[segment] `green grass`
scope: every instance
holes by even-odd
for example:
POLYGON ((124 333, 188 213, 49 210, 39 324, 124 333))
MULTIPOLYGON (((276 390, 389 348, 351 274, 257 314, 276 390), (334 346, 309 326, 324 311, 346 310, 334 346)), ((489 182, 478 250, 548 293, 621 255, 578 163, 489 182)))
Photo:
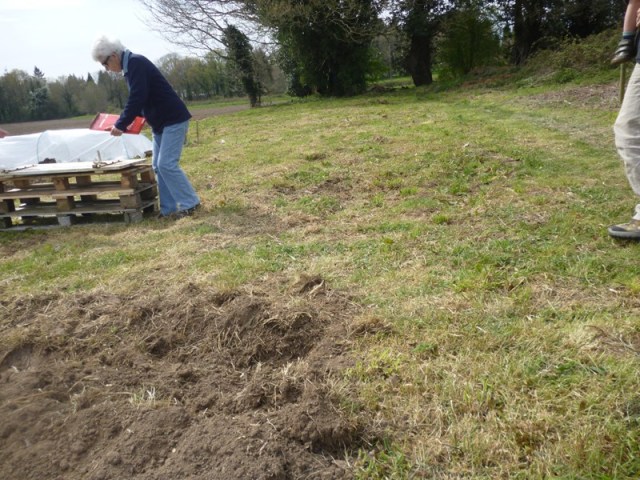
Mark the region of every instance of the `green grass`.
POLYGON ((640 325, 638 243, 617 243, 606 236, 606 225, 629 218, 635 202, 613 148, 611 125, 616 115, 615 103, 602 100, 616 93, 615 84, 578 86, 572 83, 532 88, 468 86, 437 93, 430 89, 401 89, 349 99, 287 103, 200 121, 198 141, 191 137, 182 161, 205 205, 204 213, 173 223, 116 224, 0 235, 0 296, 8 299, 50 291, 88 291, 99 286, 117 292, 132 292, 149 278, 161 278, 165 288, 199 281, 224 290, 249 285, 266 275, 320 274, 333 288, 349 292, 365 309, 364 318, 379 319, 387 328, 359 340, 352 346, 358 363, 344 373, 340 404, 346 414, 363 419, 381 434, 374 445, 359 452, 355 478, 593 479, 636 478, 640 475, 640 407, 638 361, 640 325), (590 87, 598 91, 586 101, 577 101, 590 87))

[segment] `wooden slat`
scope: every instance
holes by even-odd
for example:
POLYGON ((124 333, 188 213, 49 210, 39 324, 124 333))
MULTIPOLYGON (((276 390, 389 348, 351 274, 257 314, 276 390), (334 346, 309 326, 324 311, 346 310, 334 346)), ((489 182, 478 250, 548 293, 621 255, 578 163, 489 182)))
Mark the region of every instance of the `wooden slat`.
POLYGON ((132 195, 121 195, 120 200, 121 206, 126 209, 139 209, 142 204, 142 200, 140 194, 134 194, 132 195))
POLYGON ((76 184, 80 186, 88 186, 92 184, 92 179, 90 175, 80 175, 76 176, 76 184))
POLYGON ((5 201, 0 201, 0 215, 3 214, 8 214, 14 211, 15 209, 15 204, 13 200, 3 200, 5 201))
POLYGON ((74 210, 75 208, 75 201, 73 196, 71 196, 67 197, 57 198, 56 201, 57 207, 60 212, 64 212, 74 210))
POLYGON ((60 175, 65 176, 75 176, 79 174, 92 173, 115 173, 132 167, 141 166, 148 166, 148 159, 134 159, 130 160, 123 160, 105 165, 101 166, 97 166, 92 162, 72 162, 49 164, 40 164, 8 171, 4 171, 0 173, 0 181, 9 180, 17 178, 37 176, 44 177, 51 177, 60 175))
POLYGON ((144 200, 150 200, 155 199, 158 195, 158 188, 156 184, 152 185, 150 185, 147 187, 143 189, 139 189, 139 193, 141 194, 141 198, 144 200))
POLYGON ((17 179, 13 181, 13 184, 18 188, 27 188, 29 187, 31 182, 27 179, 17 179))
POLYGON ((121 183, 122 187, 127 188, 131 188, 135 189, 138 184, 138 180, 137 175, 136 173, 126 172, 128 173, 123 173, 121 176, 121 183))
POLYGON ((69 190, 70 186, 69 178, 65 176, 66 177, 57 177, 52 179, 53 183, 54 186, 57 191, 65 191, 69 190))
POLYGON ((70 194, 77 195, 93 195, 110 193, 122 195, 138 193, 151 188, 155 185, 140 184, 137 189, 129 188, 123 188, 117 180, 112 182, 94 182, 89 186, 84 187, 73 184, 70 185, 68 190, 63 192, 55 189, 50 185, 43 185, 33 186, 25 190, 13 189, 0 194, 0 200, 26 198, 54 197, 53 198, 66 196, 70 194))
MULTIPOLYGON (((108 194, 129 195, 139 193, 153 187, 153 185, 139 185, 137 189, 129 188, 122 188, 118 182, 114 182, 110 185, 106 185, 95 183, 91 187, 76 188, 70 189, 69 192, 75 195, 89 195, 108 194)), ((58 194, 51 195, 56 198, 58 194)))
MULTIPOLYGON (((84 188, 92 186, 93 181, 90 175, 81 175, 76 177, 76 183, 79 188, 86 187, 84 188)), ((86 202, 97 201, 97 194, 92 194, 80 193, 81 201, 86 202)))
POLYGON ((156 182, 155 174, 152 168, 150 167, 141 172, 141 181, 144 183, 155 184, 156 182))
POLYGON ((52 216, 74 214, 99 213, 130 213, 142 210, 155 204, 155 200, 144 203, 138 208, 123 208, 120 204, 120 200, 97 200, 99 201, 87 203, 77 202, 75 208, 64 211, 58 210, 55 204, 49 203, 41 203, 36 206, 22 206, 8 213, 0 214, 0 218, 31 216, 52 216))

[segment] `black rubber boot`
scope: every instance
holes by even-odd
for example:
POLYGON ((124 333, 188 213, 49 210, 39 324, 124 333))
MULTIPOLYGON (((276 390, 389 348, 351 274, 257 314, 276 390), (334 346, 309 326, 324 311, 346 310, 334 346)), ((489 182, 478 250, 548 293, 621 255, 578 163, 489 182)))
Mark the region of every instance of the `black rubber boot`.
POLYGON ((635 59, 637 51, 636 50, 636 42, 634 37, 630 39, 623 39, 619 42, 617 47, 611 60, 611 65, 618 65, 635 59))

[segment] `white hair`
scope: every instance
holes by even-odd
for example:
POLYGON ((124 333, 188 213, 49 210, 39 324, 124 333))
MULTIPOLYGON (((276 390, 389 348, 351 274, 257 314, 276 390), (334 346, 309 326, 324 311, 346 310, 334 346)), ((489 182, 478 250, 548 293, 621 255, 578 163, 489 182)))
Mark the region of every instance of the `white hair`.
POLYGON ((118 40, 109 40, 106 36, 102 36, 95 41, 92 51, 92 59, 99 62, 103 62, 109 55, 116 54, 120 55, 125 49, 122 43, 118 40))

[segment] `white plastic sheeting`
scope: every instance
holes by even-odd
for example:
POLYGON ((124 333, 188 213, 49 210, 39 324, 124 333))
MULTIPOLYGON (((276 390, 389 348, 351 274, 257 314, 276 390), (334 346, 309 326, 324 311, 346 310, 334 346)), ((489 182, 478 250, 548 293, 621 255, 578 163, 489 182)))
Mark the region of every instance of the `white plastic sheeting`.
POLYGON ((125 134, 118 137, 112 136, 107 132, 85 129, 68 129, 66 130, 48 130, 42 133, 14 136, 9 136, 0 139, 0 170, 6 171, 21 167, 43 163, 54 163, 104 161, 126 159, 144 158, 146 153, 152 150, 152 142, 143 135, 125 134))

